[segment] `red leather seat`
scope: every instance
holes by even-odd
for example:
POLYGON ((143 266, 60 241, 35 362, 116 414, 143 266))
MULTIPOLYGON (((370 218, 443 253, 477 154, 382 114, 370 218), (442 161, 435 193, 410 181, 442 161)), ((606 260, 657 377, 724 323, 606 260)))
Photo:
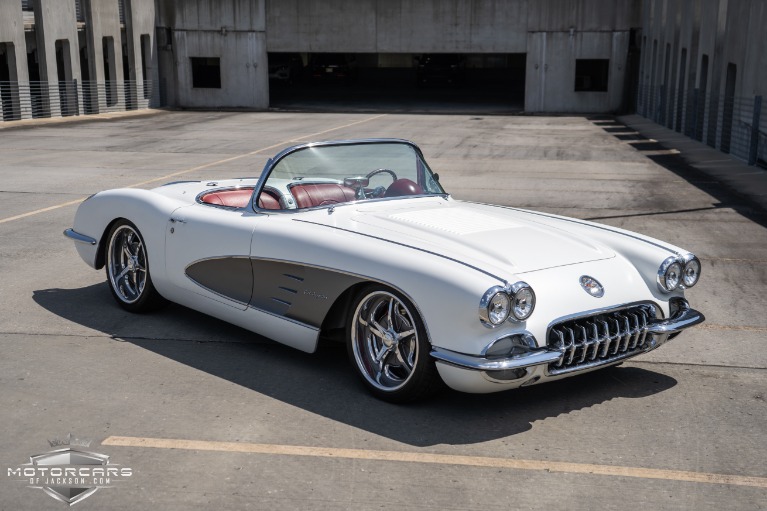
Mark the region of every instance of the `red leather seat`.
POLYGON ((210 204, 239 208, 243 207, 248 204, 254 190, 253 186, 248 188, 242 188, 226 190, 222 190, 205 194, 201 198, 202 202, 210 204))
POLYGON ((296 184, 291 186, 290 190, 296 201, 298 209, 342 203, 355 200, 355 192, 352 188, 333 183, 317 183, 313 184, 296 184))
POLYGON ((409 179, 401 178, 393 182, 387 189, 384 196, 387 197, 395 197, 409 195, 416 195, 423 194, 424 192, 421 186, 409 179))
POLYGON ((277 210, 282 209, 280 205, 279 200, 274 193, 268 190, 263 190, 260 194, 257 203, 259 208, 273 210, 277 210))

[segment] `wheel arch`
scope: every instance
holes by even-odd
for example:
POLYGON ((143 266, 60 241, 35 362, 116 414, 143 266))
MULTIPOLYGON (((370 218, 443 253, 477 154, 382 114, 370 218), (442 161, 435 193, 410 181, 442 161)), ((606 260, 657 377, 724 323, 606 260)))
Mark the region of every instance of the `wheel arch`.
POLYGON ((106 260, 106 246, 108 242, 107 238, 109 233, 115 224, 120 221, 130 221, 129 219, 122 217, 116 217, 107 224, 100 238, 96 254, 95 265, 95 269, 100 270, 105 266, 106 260))
POLYGON ((361 290, 370 285, 378 285, 383 286, 407 299, 414 306, 414 312, 418 314, 424 326, 427 340, 431 345, 431 336, 429 332, 429 328, 423 313, 413 298, 407 293, 398 287, 386 282, 370 279, 365 279, 350 286, 337 297, 326 314, 320 327, 320 336, 332 337, 333 332, 340 330, 345 330, 347 324, 353 312, 351 308, 357 296, 361 290))

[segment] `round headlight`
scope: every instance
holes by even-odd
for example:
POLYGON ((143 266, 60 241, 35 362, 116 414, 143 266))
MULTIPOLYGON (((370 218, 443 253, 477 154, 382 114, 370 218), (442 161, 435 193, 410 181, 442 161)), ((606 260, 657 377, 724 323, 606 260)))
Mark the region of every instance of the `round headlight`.
POLYGON ((497 292, 492 297, 487 309, 489 322, 495 325, 499 325, 508 319, 510 312, 511 298, 504 292, 497 292))
POLYGON ((698 282, 701 270, 701 264, 697 257, 693 256, 687 260, 683 268, 682 283, 686 288, 693 287, 698 282))
POLYGON ((507 320, 511 312, 511 298, 504 288, 500 286, 495 286, 486 292, 480 301, 479 308, 479 314, 481 322, 486 326, 491 327, 497 326, 507 320))
POLYGON ((520 321, 524 321, 525 319, 529 318, 535 308, 535 294, 529 286, 525 284, 517 289, 514 293, 514 297, 512 301, 511 313, 520 321))
POLYGON ((680 285, 682 280, 683 266, 684 262, 674 255, 666 259, 661 265, 658 271, 658 276, 657 280, 659 288, 664 292, 672 292, 680 285))
POLYGON ((668 291, 673 291, 679 286, 680 282, 681 275, 682 269, 681 265, 677 261, 669 266, 666 270, 664 274, 664 282, 665 286, 668 291))

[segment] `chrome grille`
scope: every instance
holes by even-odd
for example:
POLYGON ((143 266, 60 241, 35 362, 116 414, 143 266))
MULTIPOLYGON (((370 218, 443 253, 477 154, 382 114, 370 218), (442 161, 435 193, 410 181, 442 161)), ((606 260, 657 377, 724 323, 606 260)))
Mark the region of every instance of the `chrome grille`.
POLYGON ((615 310, 607 311, 565 320, 550 327, 547 339, 548 348, 561 352, 559 360, 548 365, 548 373, 552 375, 594 367, 636 355, 654 346, 652 335, 648 333, 648 321, 657 318, 657 308, 651 304, 638 304, 615 310))

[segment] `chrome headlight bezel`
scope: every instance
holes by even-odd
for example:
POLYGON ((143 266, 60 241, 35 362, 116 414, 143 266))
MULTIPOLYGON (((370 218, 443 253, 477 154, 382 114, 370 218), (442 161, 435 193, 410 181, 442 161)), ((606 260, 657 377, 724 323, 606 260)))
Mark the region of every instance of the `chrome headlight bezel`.
POLYGON ((680 287, 687 289, 692 287, 696 285, 700 278, 702 271, 702 264, 699 259, 695 255, 690 253, 685 255, 683 259, 682 272, 682 276, 681 280, 680 287), (697 264, 697 270, 696 274, 695 279, 692 283, 687 283, 687 274, 689 266, 697 264))
POLYGON ((491 328, 496 328, 505 322, 511 314, 512 297, 508 293, 506 288, 501 286, 493 286, 485 292, 480 301, 478 309, 480 320, 484 326, 491 328), (507 311, 502 320, 496 322, 492 320, 493 315, 491 311, 491 307, 496 296, 497 295, 505 296, 508 302, 507 311))
POLYGON ((536 296, 532 288, 525 282, 519 281, 511 286, 510 288, 512 299, 512 304, 511 308, 513 319, 520 322, 528 319, 534 311, 536 303, 536 296), (530 308, 529 312, 526 315, 517 313, 517 304, 520 300, 523 293, 529 292, 530 308))
POLYGON ((699 280, 702 268, 701 261, 693 254, 689 253, 682 256, 671 256, 665 259, 658 269, 657 282, 659 289, 664 293, 670 293, 678 289, 687 289, 693 287, 699 280), (686 269, 691 266, 697 264, 697 275, 695 279, 690 285, 685 282, 686 269), (674 269, 676 265, 677 281, 675 285, 669 285, 669 276, 674 269))
POLYGON ((482 297, 479 304, 478 311, 481 323, 488 328, 496 328, 504 323, 508 320, 516 322, 522 322, 528 319, 534 310, 536 298, 533 289, 526 283, 521 281, 509 286, 494 286, 487 290, 482 297), (491 308, 497 295, 504 297, 508 300, 507 311, 502 320, 493 320, 493 314, 491 308), (525 296, 531 302, 530 309, 526 315, 519 314, 517 307, 520 301, 525 296))

